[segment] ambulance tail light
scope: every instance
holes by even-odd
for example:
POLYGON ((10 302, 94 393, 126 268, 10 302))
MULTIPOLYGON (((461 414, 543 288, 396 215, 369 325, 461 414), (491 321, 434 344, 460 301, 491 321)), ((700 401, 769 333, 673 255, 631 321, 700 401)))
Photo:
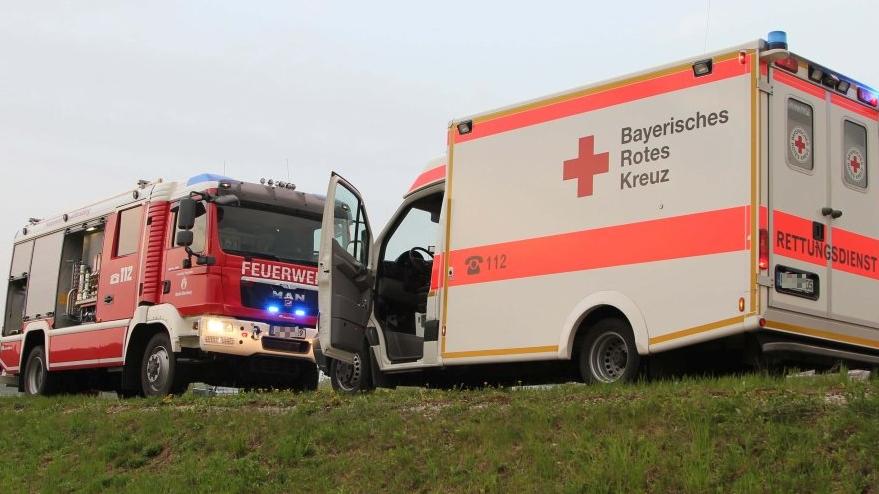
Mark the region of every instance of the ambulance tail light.
POLYGON ((767 229, 759 229, 759 268, 764 271, 769 269, 769 235, 767 229))
POLYGON ((857 87, 857 96, 860 101, 871 106, 876 107, 879 105, 879 99, 876 94, 867 89, 863 87, 857 87))
POLYGON ((794 57, 787 57, 775 61, 775 65, 780 68, 793 73, 797 73, 799 69, 799 65, 797 61, 794 57))

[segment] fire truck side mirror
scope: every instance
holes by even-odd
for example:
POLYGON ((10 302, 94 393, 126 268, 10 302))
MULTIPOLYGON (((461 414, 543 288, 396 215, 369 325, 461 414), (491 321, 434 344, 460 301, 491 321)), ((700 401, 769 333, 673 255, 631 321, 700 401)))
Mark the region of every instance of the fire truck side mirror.
MULTIPOLYGON (((177 219, 177 229, 186 231, 191 230, 194 226, 195 222, 197 202, 190 198, 185 198, 180 200, 177 219)), ((179 231, 177 245, 183 245, 180 241, 181 237, 179 231)), ((185 245, 191 245, 192 236, 190 234, 190 243, 185 245)))
POLYGON ((190 230, 179 230, 176 234, 175 241, 176 245, 183 247, 188 247, 192 245, 194 240, 194 233, 190 230))

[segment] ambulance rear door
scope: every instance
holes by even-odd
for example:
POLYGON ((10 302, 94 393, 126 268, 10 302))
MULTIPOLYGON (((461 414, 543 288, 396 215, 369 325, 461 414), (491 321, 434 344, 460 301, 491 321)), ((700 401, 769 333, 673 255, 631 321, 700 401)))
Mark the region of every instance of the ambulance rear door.
POLYGON ((769 70, 773 88, 770 98, 769 133, 769 201, 771 236, 770 272, 774 279, 774 286, 769 299, 770 306, 823 317, 828 316, 829 304, 830 269, 825 254, 830 234, 831 214, 824 214, 830 205, 828 189, 829 163, 827 120, 828 105, 825 89, 784 70, 771 66, 769 70))
POLYGON ((831 239, 832 243, 831 261, 832 271, 829 284, 831 318, 879 328, 879 258, 879 216, 876 209, 879 204, 879 187, 877 183, 877 148, 879 137, 877 126, 877 111, 832 92, 829 118, 830 152, 829 158, 830 204, 833 210, 831 239))

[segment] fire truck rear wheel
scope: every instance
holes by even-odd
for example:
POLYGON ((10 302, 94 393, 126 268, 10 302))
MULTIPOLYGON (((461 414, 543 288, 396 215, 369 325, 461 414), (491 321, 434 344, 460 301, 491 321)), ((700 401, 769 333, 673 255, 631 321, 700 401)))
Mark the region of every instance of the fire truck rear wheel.
POLYGON ((165 333, 157 333, 149 341, 145 348, 141 364, 140 374, 142 391, 144 396, 163 396, 173 393, 179 393, 182 387, 176 368, 176 358, 172 348, 169 336, 165 333))
POLYGON ((578 365, 582 378, 588 383, 603 383, 626 382, 634 380, 638 375, 640 363, 640 357, 637 351, 633 333, 629 324, 624 320, 617 318, 606 318, 597 322, 582 341, 578 355, 578 365))
POLYGON ((48 371, 44 347, 42 345, 32 348, 27 359, 23 375, 23 390, 26 395, 52 395, 56 390, 56 377, 48 371))
POLYGON ((371 371, 365 344, 362 350, 354 354, 354 361, 350 363, 332 359, 330 363, 330 373, 331 383, 334 390, 340 393, 347 394, 352 394, 371 391, 373 389, 371 379, 371 371))

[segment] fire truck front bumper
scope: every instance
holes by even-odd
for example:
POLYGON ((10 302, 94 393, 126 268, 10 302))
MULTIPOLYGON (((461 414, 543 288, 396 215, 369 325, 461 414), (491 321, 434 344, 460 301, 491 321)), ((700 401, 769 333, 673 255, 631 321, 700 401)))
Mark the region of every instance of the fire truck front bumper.
POLYGON ((201 317, 198 322, 200 347, 203 351, 241 356, 264 355, 271 355, 306 360, 314 363, 314 348, 318 338, 318 329, 293 326, 282 326, 223 317, 209 317, 201 317))

